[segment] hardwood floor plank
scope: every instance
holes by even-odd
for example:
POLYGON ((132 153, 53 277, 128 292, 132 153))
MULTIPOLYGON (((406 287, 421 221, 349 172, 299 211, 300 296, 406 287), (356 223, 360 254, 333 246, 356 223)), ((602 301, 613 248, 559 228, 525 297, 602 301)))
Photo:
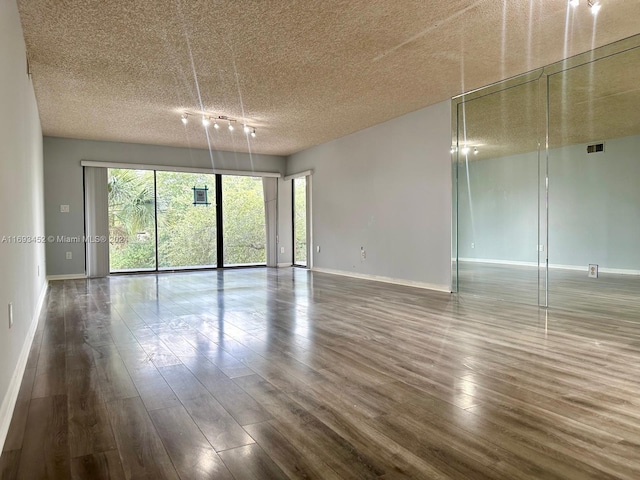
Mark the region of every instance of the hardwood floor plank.
POLYGON ((62 344, 48 344, 41 347, 37 366, 35 379, 32 392, 32 398, 38 398, 56 395, 64 395, 66 392, 66 363, 65 346, 63 342, 62 344))
POLYGON ((103 397, 106 402, 110 402, 116 399, 131 398, 139 395, 122 360, 118 354, 110 356, 96 359, 96 366, 99 384, 103 397))
POLYGON ((18 479, 51 478, 68 478, 70 474, 68 435, 67 399, 65 395, 60 395, 51 397, 33 398, 30 403, 18 473, 18 479))
POLYGON ((22 450, 4 450, 0 459, 0 478, 3 480, 16 480, 18 477, 18 473, 21 451, 22 450))
POLYGON ((151 417, 173 463, 180 477, 190 479, 233 479, 232 475, 185 409, 182 405, 150 412, 151 417))
POLYGON ((100 397, 94 394, 89 395, 69 397, 68 406, 69 422, 68 426, 70 455, 73 458, 116 449, 116 445, 105 404, 100 397))
POLYGON ((211 395, 207 394, 184 402, 184 405, 189 414, 210 443, 216 451, 220 451, 255 443, 251 437, 219 403, 211 395))
POLYGON ((71 460, 71 479, 76 480, 124 480, 126 479, 117 450, 112 450, 104 452, 77 457, 71 460))
POLYGON ((160 372, 181 402, 185 402, 197 397, 209 394, 205 388, 189 370, 183 364, 168 366, 159 368, 160 372))
POLYGON ((22 448, 24 434, 26 427, 30 401, 35 378, 36 368, 26 369, 24 374, 9 428, 3 449, 4 451, 18 450, 22 448))
POLYGON ((204 363, 190 358, 186 365, 198 380, 203 384, 206 389, 224 408, 235 420, 238 424, 243 425, 262 422, 270 419, 271 415, 257 402, 232 380, 214 366, 214 367, 209 366, 204 363))
POLYGON ((107 409, 115 437, 123 468, 126 478, 138 478, 175 480, 179 478, 173 465, 140 398, 135 396, 130 398, 118 399, 107 403, 107 409))
POLYGON ((242 447, 240 447, 220 452, 220 456, 233 474, 236 479, 272 480, 285 479, 289 478, 257 444, 253 444, 242 447))
POLYGON ((145 368, 140 368, 130 372, 135 386, 148 411, 180 405, 180 401, 164 378, 153 364, 145 368))
POLYGON ((263 422, 257 424, 249 425, 244 428, 289 478, 296 479, 307 479, 338 480, 341 478, 327 465, 316 455, 310 454, 311 452, 302 453, 298 450, 269 422, 263 422))

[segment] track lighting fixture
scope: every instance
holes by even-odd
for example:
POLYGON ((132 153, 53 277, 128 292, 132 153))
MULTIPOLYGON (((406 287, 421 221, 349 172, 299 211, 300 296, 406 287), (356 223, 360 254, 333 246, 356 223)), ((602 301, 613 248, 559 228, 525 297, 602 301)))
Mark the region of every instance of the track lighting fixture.
MULTIPOLYGON (((601 8, 601 0, 587 0, 587 4, 591 11, 592 15, 597 15, 601 8)), ((580 0, 569 0, 569 4, 574 8, 579 6, 580 4, 580 0)))
MULTIPOLYGON (((460 149, 460 153, 465 156, 472 152, 474 156, 475 155, 479 155, 479 151, 478 147, 475 147, 465 146, 461 148, 460 149)), ((450 150, 452 154, 455 153, 456 149, 455 147, 451 147, 451 150, 450 150)))
MULTIPOLYGON (((184 125, 188 125, 189 116, 200 116, 202 120, 202 125, 206 128, 212 125, 215 130, 220 130, 220 125, 219 121, 223 122, 227 122, 227 127, 230 133, 235 130, 234 123, 238 122, 238 120, 224 115, 208 115, 210 114, 194 111, 184 111, 181 115, 181 120, 184 125)), ((246 123, 242 123, 243 130, 245 134, 254 138, 256 137, 256 128, 246 123)))

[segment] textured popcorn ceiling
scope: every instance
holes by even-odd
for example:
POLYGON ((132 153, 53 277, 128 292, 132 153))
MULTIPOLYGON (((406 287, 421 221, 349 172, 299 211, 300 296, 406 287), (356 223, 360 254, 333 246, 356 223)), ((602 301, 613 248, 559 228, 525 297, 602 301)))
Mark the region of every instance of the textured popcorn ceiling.
POLYGON ((567 0, 287 0, 190 0, 19 0, 19 4, 44 135, 154 144, 198 147, 277 154, 290 154, 438 102, 458 94, 533 69, 640 32, 640 0, 605 0, 596 22, 584 4, 572 12, 567 23, 567 0), (181 111, 201 111, 243 119, 257 128, 257 137, 249 141, 240 131, 212 130, 208 140, 200 123, 192 121, 185 127, 180 122, 181 111))

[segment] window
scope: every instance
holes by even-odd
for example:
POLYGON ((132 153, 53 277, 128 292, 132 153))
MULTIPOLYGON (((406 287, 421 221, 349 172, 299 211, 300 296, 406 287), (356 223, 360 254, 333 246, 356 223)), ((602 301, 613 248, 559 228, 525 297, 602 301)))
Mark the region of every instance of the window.
POLYGON ((262 177, 218 175, 202 173, 124 169, 108 169, 109 232, 111 241, 109 247, 111 273, 255 265, 266 265, 266 221, 262 177), (208 205, 194 203, 194 188, 202 189, 206 188, 208 205))

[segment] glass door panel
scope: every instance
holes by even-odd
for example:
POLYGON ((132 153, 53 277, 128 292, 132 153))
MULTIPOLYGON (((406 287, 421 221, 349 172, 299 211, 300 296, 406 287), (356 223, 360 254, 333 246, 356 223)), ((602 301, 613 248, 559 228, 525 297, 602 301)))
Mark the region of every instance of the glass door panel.
POLYGON ((222 208, 224 221, 223 225, 224 265, 229 266, 262 265, 266 264, 266 228, 263 186, 262 178, 256 177, 223 175, 222 180, 222 191, 223 203, 222 208))
POLYGON ((293 264, 300 266, 307 266, 307 176, 293 179, 293 231, 294 253, 293 264))
POLYGON ((155 270, 156 266, 155 241, 156 230, 155 213, 154 172, 147 170, 117 169, 108 169, 108 178, 109 238, 110 271, 114 273, 121 272, 155 270))
POLYGON ((157 195, 158 249, 158 266, 159 270, 215 267, 217 263, 216 205, 215 192, 215 175, 195 173, 156 171, 157 195), (201 189, 206 188, 207 196, 206 203, 194 204, 194 187, 201 189))

